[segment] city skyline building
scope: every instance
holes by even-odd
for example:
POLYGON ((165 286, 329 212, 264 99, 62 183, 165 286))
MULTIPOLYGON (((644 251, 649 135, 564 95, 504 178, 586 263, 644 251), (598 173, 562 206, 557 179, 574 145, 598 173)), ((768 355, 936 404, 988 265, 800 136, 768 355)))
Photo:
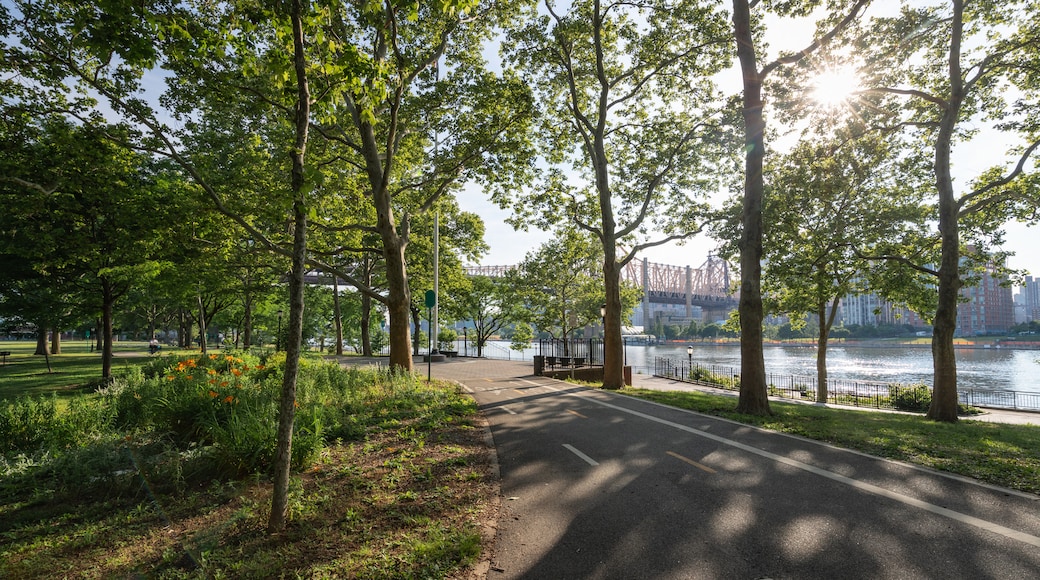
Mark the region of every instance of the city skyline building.
MULTIPOLYGON (((963 287, 960 292, 964 300, 958 305, 957 328, 955 332, 956 336, 975 336, 1007 333, 1016 323, 1016 308, 1009 277, 1001 275, 997 264, 986 264, 985 270, 977 284, 963 287)), ((846 296, 842 299, 839 320, 846 325, 904 324, 921 328, 930 327, 918 313, 905 308, 896 306, 873 293, 846 296)), ((1032 282, 1032 277, 1026 277, 1027 285, 1022 292, 1031 288, 1037 308, 1034 314, 1040 313, 1040 283, 1032 282)))
POLYGON ((1016 317, 1016 322, 1030 322, 1036 320, 1040 320, 1040 279, 1036 279, 1032 276, 1025 276, 1024 282, 1016 296, 1016 307, 1021 311, 1021 317, 1016 317))

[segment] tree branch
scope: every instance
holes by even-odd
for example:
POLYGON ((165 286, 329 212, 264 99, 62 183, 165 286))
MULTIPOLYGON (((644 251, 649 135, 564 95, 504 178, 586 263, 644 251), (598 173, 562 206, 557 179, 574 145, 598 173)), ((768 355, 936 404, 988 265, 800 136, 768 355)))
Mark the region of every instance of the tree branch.
POLYGON ((52 185, 46 186, 42 185, 15 177, 0 176, 0 181, 5 181, 31 189, 48 196, 52 194, 60 188, 60 184, 56 183, 52 185))
POLYGON ((916 271, 933 276, 938 277, 939 272, 935 270, 919 265, 902 256, 892 255, 872 255, 864 254, 859 248, 853 247, 851 248, 858 258, 870 261, 893 261, 904 265, 916 271))
POLYGON ((881 87, 877 88, 872 88, 859 91, 861 93, 868 94, 872 93, 904 95, 917 97, 937 105, 945 111, 949 106, 948 101, 920 90, 912 89, 902 89, 887 87, 881 87))
POLYGON ((961 197, 957 202, 959 209, 958 215, 962 217, 969 214, 977 212, 1004 199, 1012 199, 1018 196, 1013 195, 979 199, 992 190, 1008 184, 1024 172, 1024 168, 1030 157, 1040 146, 1040 140, 1035 141, 1024 151, 1014 169, 1002 178, 987 184, 983 187, 961 197))
MULTIPOLYGON (((871 0, 857 0, 846 16, 829 31, 802 50, 796 53, 781 57, 765 66, 758 76, 763 82, 766 76, 779 67, 796 63, 830 42, 833 38, 853 21, 871 0)), ((751 4, 757 4, 757 0, 751 4)))

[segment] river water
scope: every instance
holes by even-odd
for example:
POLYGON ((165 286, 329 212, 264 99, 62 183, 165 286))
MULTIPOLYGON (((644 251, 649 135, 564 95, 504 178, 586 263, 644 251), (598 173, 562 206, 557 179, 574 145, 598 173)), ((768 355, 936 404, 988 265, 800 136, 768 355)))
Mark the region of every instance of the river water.
MULTIPOLYGON (((833 345, 827 350, 827 365, 830 378, 890 383, 932 383, 933 370, 931 348, 873 348, 833 345)), ((987 390, 1014 390, 1040 393, 1040 351, 1004 349, 957 349, 958 388, 987 390)), ((804 347, 768 346, 763 350, 767 372, 787 375, 816 376, 816 349, 804 347)), ((655 357, 661 356, 681 360, 687 359, 686 346, 630 346, 626 347, 628 364, 639 367, 652 367, 655 357)), ((738 346, 708 346, 693 344, 693 361, 702 365, 713 364, 731 366, 740 369, 740 354, 738 346)))
MULTIPOLYGON (((932 360, 930 348, 904 347, 887 347, 883 348, 831 345, 828 349, 828 373, 831 378, 890 383, 917 383, 932 384, 932 360)), ((959 389, 1010 390, 1040 393, 1040 350, 988 349, 956 349, 959 389)), ((816 349, 811 347, 767 346, 764 351, 766 369, 769 373, 814 377, 816 373, 816 349)), ((652 373, 655 357, 668 357, 678 362, 687 360, 686 345, 630 345, 626 346, 626 360, 637 372, 652 373)), ((693 363, 703 365, 725 365, 740 370, 740 353, 738 344, 719 346, 693 343, 693 363)), ((524 359, 530 360, 536 351, 530 349, 523 354, 524 359)), ((506 351, 509 343, 502 343, 502 350, 506 351)), ((512 356, 519 359, 515 351, 512 356)))

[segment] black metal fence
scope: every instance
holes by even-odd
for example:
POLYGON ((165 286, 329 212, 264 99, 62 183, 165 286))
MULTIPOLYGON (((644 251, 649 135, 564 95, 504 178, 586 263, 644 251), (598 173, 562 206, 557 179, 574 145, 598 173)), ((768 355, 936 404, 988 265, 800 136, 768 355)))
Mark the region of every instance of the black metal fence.
MULTIPOLYGON (((912 385, 835 379, 827 379, 828 403, 883 409, 890 409, 925 412, 931 397, 931 388, 923 384, 912 385)), ((740 390, 739 369, 720 365, 701 365, 696 363, 664 357, 655 357, 653 372, 655 376, 728 390, 740 390)), ((1040 393, 1009 391, 967 389, 958 391, 960 403, 970 406, 1033 411, 1040 411, 1040 393)), ((769 396, 816 402, 819 383, 816 377, 785 375, 767 373, 766 379, 769 396)))
POLYGON ((561 367, 603 366, 603 344, 601 339, 544 339, 537 342, 536 356, 544 356, 545 366, 549 368, 561 367))

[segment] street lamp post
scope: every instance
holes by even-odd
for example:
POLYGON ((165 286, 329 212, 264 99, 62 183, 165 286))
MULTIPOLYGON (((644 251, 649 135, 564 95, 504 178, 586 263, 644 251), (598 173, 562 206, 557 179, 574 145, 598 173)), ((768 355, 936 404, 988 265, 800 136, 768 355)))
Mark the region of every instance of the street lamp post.
POLYGON ((687 350, 689 364, 689 368, 687 373, 687 377, 692 376, 692 361, 693 347, 688 345, 687 350))
POLYGON ((283 312, 280 308, 277 312, 278 322, 276 338, 276 352, 280 351, 281 326, 283 312))

